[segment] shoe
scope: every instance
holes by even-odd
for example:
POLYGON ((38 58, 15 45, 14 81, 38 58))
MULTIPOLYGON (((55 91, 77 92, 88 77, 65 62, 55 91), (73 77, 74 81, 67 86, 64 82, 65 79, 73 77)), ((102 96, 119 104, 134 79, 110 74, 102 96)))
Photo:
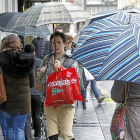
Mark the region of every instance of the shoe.
POLYGON ((77 122, 76 118, 73 118, 73 124, 76 124, 77 122))
POLYGON ((86 109, 86 102, 84 100, 82 103, 83 107, 83 109, 86 109))
POLYGON ((104 97, 100 97, 96 100, 98 100, 98 103, 102 103, 102 101, 106 98, 104 97))
POLYGON ((35 140, 41 140, 41 137, 35 137, 35 140))

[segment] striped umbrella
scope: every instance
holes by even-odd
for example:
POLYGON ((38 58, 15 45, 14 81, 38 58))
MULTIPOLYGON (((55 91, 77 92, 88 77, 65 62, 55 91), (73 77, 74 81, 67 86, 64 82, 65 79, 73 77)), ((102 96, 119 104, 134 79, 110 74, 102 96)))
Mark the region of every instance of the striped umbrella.
POLYGON ((48 2, 44 3, 41 4, 37 5, 36 5, 28 9, 21 15, 19 19, 15 25, 15 27, 23 26, 27 25, 32 26, 37 26, 46 24, 61 23, 71 23, 76 24, 74 23, 85 21, 89 16, 90 18, 90 14, 80 6, 77 5, 73 3, 63 2, 48 2))
POLYGON ((117 23, 121 23, 121 26, 120 24, 116 25, 113 27, 102 30, 94 34, 82 44, 78 50, 74 53, 72 57, 77 60, 93 74, 96 80, 119 80, 140 83, 140 38, 139 40, 140 32, 140 27, 138 23, 127 23, 119 21, 114 21, 110 19, 103 19, 99 21, 103 24, 108 25, 113 22, 117 23))
POLYGON ((75 36, 73 40, 71 41, 74 42, 76 44, 77 44, 80 36, 80 32, 91 23, 100 19, 106 18, 115 14, 119 12, 119 11, 116 10, 110 11, 111 10, 107 11, 101 12, 92 16, 86 20, 84 24, 75 36))
POLYGON ((140 37, 140 29, 138 25, 131 23, 133 24, 128 25, 128 26, 118 37, 114 42, 109 51, 108 50, 108 54, 106 57, 102 66, 102 68, 97 77, 98 80, 108 80, 106 79, 115 80, 119 80, 133 82, 140 83, 140 37))
POLYGON ((108 18, 114 20, 120 20, 126 22, 128 22, 130 20, 130 16, 132 22, 136 22, 136 23, 140 21, 140 9, 136 8, 137 7, 133 7, 131 8, 126 10, 118 11, 104 11, 97 14, 91 17, 87 20, 86 21, 82 28, 80 30, 76 35, 73 40, 74 43, 77 44, 77 48, 78 47, 83 44, 86 40, 92 36, 93 29, 90 29, 95 26, 91 24, 96 21, 101 19, 108 18))
POLYGON ((114 26, 114 21, 120 21, 122 22, 126 20, 126 16, 121 12, 117 12, 119 13, 113 15, 106 18, 100 18, 104 20, 96 20, 88 25, 82 30, 81 31, 78 43, 77 42, 77 47, 79 47, 88 39, 94 34, 98 32, 108 28, 113 27, 114 27, 115 25, 122 24, 118 22, 117 24, 116 22, 114 26), (107 21, 106 21, 103 19, 111 19, 107 21))

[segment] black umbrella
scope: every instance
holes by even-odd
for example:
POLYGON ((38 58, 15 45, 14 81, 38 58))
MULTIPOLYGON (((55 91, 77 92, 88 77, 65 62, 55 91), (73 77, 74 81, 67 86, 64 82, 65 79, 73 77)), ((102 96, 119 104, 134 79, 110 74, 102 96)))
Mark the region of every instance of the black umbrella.
POLYGON ((51 33, 49 29, 48 29, 46 25, 44 25, 36 27, 28 26, 24 26, 16 28, 13 28, 13 27, 15 23, 22 13, 14 12, 6 12, 8 13, 4 13, 0 14, 0 31, 4 32, 8 32, 17 34, 23 36, 33 36, 44 37, 48 35, 51 35, 51 33))

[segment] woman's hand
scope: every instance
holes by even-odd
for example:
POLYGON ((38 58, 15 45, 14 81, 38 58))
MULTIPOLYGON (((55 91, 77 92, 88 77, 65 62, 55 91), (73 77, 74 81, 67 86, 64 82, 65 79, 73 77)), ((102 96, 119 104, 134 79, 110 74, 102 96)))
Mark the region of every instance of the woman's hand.
POLYGON ((42 75, 44 75, 47 68, 47 66, 44 66, 40 68, 40 71, 42 75))
POLYGON ((55 67, 56 69, 60 69, 61 66, 61 62, 59 60, 55 60, 55 67))

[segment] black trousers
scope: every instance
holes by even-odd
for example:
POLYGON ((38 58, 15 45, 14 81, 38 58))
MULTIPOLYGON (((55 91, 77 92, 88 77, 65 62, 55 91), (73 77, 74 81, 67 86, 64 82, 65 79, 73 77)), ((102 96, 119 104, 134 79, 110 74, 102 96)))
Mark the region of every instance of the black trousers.
POLYGON ((31 112, 33 124, 33 128, 35 132, 34 135, 36 137, 40 137, 41 135, 41 122, 40 118, 41 108, 42 103, 41 98, 39 95, 31 95, 31 112))
POLYGON ((31 113, 32 112, 28 113, 25 124, 25 140, 31 140, 32 139, 31 128, 31 113))
POLYGON ((33 124, 33 128, 35 133, 34 134, 35 137, 40 137, 41 135, 41 122, 40 118, 41 108, 42 103, 41 98, 39 95, 31 95, 31 113, 28 113, 28 114, 25 125, 25 140, 30 140, 32 139, 31 128, 31 116, 32 118, 33 124))

